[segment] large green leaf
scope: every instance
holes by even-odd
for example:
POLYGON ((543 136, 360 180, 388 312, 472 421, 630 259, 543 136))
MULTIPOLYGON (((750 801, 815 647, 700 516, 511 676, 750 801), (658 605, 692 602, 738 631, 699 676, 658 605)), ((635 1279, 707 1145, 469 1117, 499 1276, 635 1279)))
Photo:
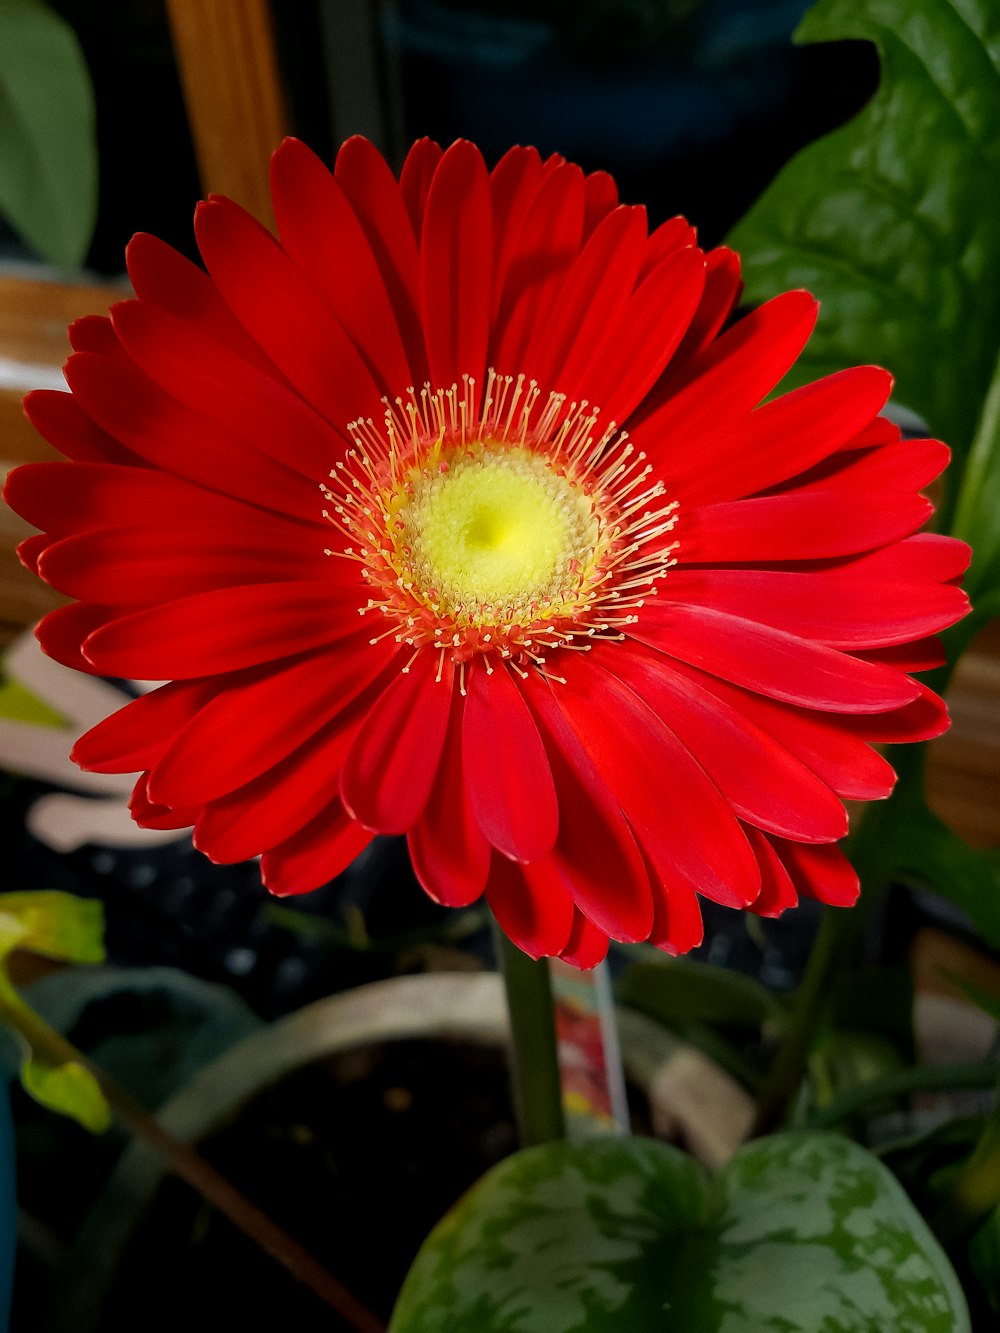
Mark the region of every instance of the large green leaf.
POLYGON ((961 1289, 947 1259, 897 1182, 873 1156, 846 1139, 825 1135, 783 1134, 744 1146, 714 1180, 682 1152, 652 1140, 598 1140, 583 1144, 550 1144, 525 1151, 495 1167, 442 1221, 425 1243, 405 1283, 389 1333, 424 1333, 431 1328, 463 1333, 648 1333, 669 1329, 695 1333, 887 1333, 968 1333, 969 1319, 961 1289))
POLYGON ((88 70, 72 28, 39 0, 1 0, 0 5, 0 212, 47 260, 73 266, 84 259, 96 219, 98 177, 93 96, 88 70))
POLYGON ((744 256, 748 295, 759 300, 790 287, 807 287, 824 302, 819 326, 796 371, 799 382, 859 361, 884 363, 897 377, 897 395, 960 451, 969 446, 1000 345, 1000 244, 997 237, 996 204, 1000 182, 1000 11, 995 0, 821 0, 798 27, 797 40, 808 42, 861 38, 877 43, 883 75, 877 96, 851 123, 802 151, 784 169, 729 238, 744 256))

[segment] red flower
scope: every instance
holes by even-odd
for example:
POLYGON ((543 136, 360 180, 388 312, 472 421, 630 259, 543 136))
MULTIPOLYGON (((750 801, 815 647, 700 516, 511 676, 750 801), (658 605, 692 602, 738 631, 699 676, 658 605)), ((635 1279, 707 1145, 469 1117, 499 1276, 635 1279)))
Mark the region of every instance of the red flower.
POLYGON ((47 653, 86 672, 169 682, 121 710, 81 738, 74 757, 92 771, 142 771, 132 807, 142 825, 195 828, 196 846, 221 863, 263 854, 262 878, 276 894, 303 892, 331 879, 378 833, 407 834, 417 876, 432 897, 454 906, 485 896, 506 931, 526 952, 595 964, 611 937, 685 951, 702 937, 697 895, 775 915, 804 894, 841 906, 855 900, 857 878, 836 844, 848 827, 842 800, 886 797, 894 775, 870 742, 926 739, 947 726, 942 702, 908 675, 936 663, 933 634, 963 615, 963 544, 917 531, 931 510, 919 493, 948 460, 940 442, 907 441, 879 414, 892 383, 883 369, 852 368, 758 407, 793 363, 813 327, 817 303, 803 291, 780 296, 719 333, 739 294, 737 257, 723 248, 703 255, 682 218, 648 233, 643 209, 619 206, 611 178, 517 147, 490 174, 471 143, 415 145, 397 182, 371 145, 357 138, 344 145, 332 176, 302 143, 287 141, 272 160, 280 244, 230 200, 201 204, 195 226, 208 275, 148 235, 134 238, 127 255, 137 298, 72 326, 67 394, 42 391, 28 397, 30 419, 72 461, 19 468, 6 491, 14 508, 45 531, 23 543, 23 561, 78 602, 49 614, 37 631, 47 653))

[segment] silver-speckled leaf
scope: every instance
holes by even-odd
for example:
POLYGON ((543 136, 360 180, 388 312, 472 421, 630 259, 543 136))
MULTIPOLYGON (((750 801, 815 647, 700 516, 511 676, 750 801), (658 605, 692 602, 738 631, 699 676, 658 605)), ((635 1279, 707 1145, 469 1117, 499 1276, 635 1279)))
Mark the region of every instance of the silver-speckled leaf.
POLYGON ((857 1333, 969 1333, 964 1297, 950 1264, 895 1179, 864 1148, 832 1135, 787 1134, 745 1146, 716 1179, 675 1148, 649 1140, 599 1140, 577 1145, 553 1144, 523 1152, 495 1167, 449 1214, 428 1238, 408 1276, 389 1333, 612 1333, 677 1330, 689 1333, 857 1333))

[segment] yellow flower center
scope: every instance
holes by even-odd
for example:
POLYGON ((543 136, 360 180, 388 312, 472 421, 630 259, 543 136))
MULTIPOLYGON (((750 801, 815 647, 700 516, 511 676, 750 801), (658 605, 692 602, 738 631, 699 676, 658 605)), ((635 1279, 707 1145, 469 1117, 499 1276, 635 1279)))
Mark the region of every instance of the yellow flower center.
POLYGON ((471 378, 447 390, 413 389, 387 406, 381 428, 370 419, 349 423, 353 446, 322 488, 331 507, 323 513, 344 538, 344 545, 327 553, 359 562, 371 596, 361 612, 381 613, 389 624, 372 642, 391 635, 417 652, 428 648, 460 665, 480 654, 489 674, 499 656, 523 675, 529 666, 542 670, 549 650, 587 647, 595 635, 619 638, 675 559, 676 542, 668 539, 676 521, 676 502, 665 502, 663 483, 650 481, 651 466, 614 423, 599 430, 597 410, 553 392, 544 400, 536 383, 490 373, 480 404, 471 378))
POLYGON ((454 460, 445 472, 415 474, 411 494, 399 513, 402 543, 412 551, 413 578, 424 588, 434 588, 443 613, 460 618, 475 606, 477 615, 531 623, 537 606, 564 602, 572 597, 573 567, 586 563, 598 540, 599 526, 592 502, 573 482, 553 470, 548 460, 526 448, 503 449, 488 439, 454 460))

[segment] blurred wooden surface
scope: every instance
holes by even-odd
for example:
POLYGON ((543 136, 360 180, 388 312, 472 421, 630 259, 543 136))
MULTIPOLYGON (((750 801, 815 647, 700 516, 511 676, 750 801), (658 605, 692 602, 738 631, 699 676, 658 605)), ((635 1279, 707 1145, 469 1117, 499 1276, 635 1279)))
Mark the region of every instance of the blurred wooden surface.
POLYGON ((268 158, 288 131, 288 116, 282 90, 268 0, 167 0, 167 10, 203 192, 224 194, 240 203, 267 226, 274 226, 268 184, 268 158))
MULTIPOLYGON (((69 323, 84 315, 105 313, 111 304, 128 294, 125 286, 60 283, 16 273, 0 273, 0 458, 4 477, 11 466, 24 462, 51 460, 61 457, 32 428, 23 414, 22 399, 31 388, 65 386, 60 370, 70 351, 66 330, 69 323)), ((0 505, 0 644, 6 645, 27 625, 64 600, 21 566, 15 553, 16 545, 33 530, 5 505, 0 505)))

